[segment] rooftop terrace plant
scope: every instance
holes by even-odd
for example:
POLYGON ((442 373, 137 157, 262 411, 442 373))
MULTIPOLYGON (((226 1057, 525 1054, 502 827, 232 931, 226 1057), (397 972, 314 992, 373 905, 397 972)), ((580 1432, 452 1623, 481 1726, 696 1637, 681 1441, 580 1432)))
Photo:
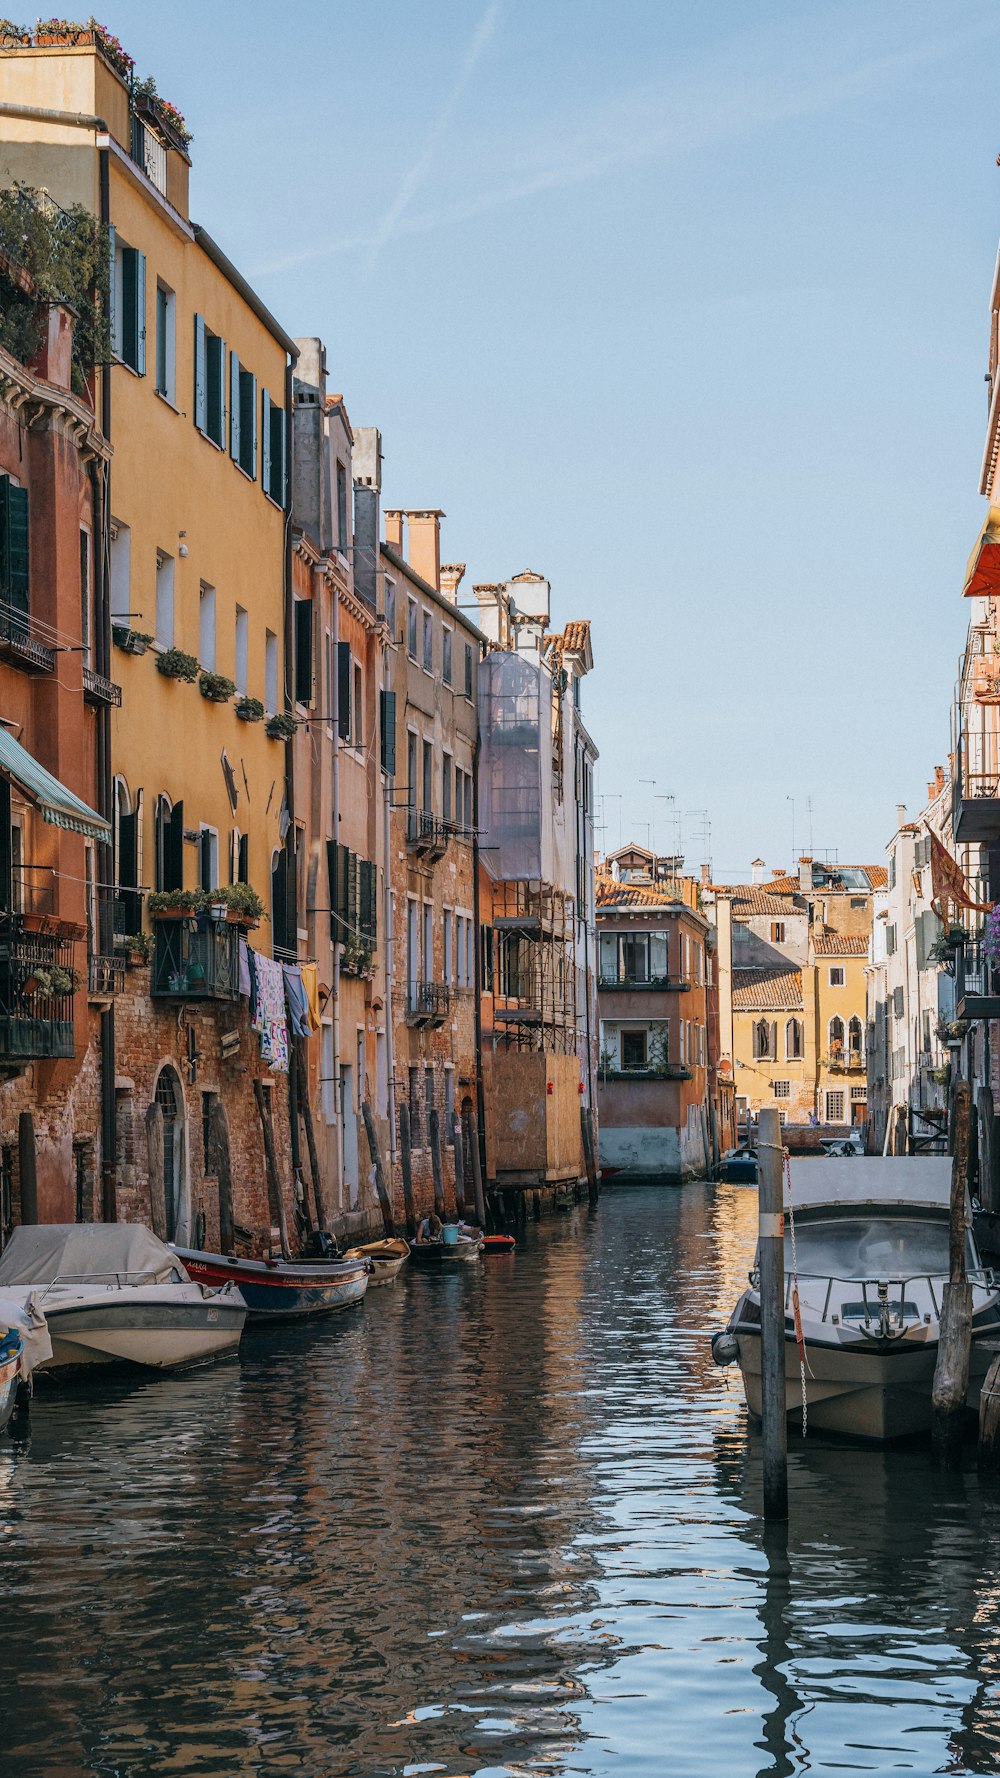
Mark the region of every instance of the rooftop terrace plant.
POLYGON ((85 392, 87 379, 95 364, 106 362, 110 355, 108 280, 109 257, 107 228, 82 205, 63 210, 47 194, 20 183, 0 191, 0 345, 23 363, 29 363, 39 348, 46 302, 63 301, 75 311, 73 347, 73 388, 78 395, 85 392))

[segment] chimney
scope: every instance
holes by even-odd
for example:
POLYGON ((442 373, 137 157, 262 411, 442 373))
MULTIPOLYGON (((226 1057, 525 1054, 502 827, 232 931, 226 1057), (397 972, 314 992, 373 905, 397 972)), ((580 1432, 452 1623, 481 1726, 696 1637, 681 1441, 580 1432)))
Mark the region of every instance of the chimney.
POLYGON ((766 867, 764 859, 757 858, 752 861, 751 870, 751 881, 752 885, 760 885, 764 883, 766 867))
POLYGON ((446 515, 439 508, 414 511, 406 510, 408 534, 408 561, 411 568, 436 591, 440 591, 440 521, 446 515))
POLYGON ((39 378, 65 390, 71 390, 74 311, 63 303, 51 301, 43 304, 43 316, 38 347, 30 366, 39 378))
POLYGON ((701 882, 702 886, 707 886, 711 880, 710 865, 706 862, 701 863, 701 882))
POLYGON ((804 895, 811 894, 813 886, 812 863, 812 856, 801 856, 798 863, 799 892, 804 895))
POLYGON ((398 509, 387 509, 384 514, 385 528, 385 543, 400 556, 404 555, 403 544, 403 512, 398 509))
POLYGON ((897 830, 902 828, 906 822, 906 805, 902 804, 896 805, 897 825, 897 830))
POLYGON ((322 340, 315 336, 296 340, 299 355, 293 379, 293 420, 295 448, 293 454, 292 505, 293 520, 322 552, 332 548, 331 507, 328 482, 328 454, 325 429, 326 355, 322 340))
POLYGON ((352 458, 354 487, 354 589, 373 612, 378 610, 381 468, 382 456, 380 431, 374 427, 358 427, 354 434, 352 458))
POLYGON ((450 603, 457 606, 458 600, 458 587, 465 573, 466 564, 456 564, 442 565, 440 569, 440 591, 443 597, 450 603))
POLYGON ((945 772, 944 767, 940 765, 935 765, 934 770, 935 788, 938 793, 945 787, 945 772))
POLYGON ((772 867, 772 878, 776 879, 785 876, 786 873, 783 867, 777 866, 779 867, 772 867))

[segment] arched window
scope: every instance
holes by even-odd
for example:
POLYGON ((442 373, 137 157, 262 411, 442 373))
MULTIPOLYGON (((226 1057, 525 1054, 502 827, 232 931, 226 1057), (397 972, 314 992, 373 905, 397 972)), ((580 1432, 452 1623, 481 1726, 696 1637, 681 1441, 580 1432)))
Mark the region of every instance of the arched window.
POLYGON ((858 1062, 862 1060, 864 1047, 863 1038, 863 1028, 860 1019, 853 1015, 848 1024, 848 1049, 850 1056, 858 1062))
POLYGON ((829 1050, 831 1057, 843 1055, 844 1049, 845 1029, 843 1020, 838 1015, 834 1015, 829 1022, 829 1050))
POLYGON ((167 864, 168 838, 171 824, 172 808, 170 800, 165 793, 160 793, 156 801, 154 823, 154 887, 158 892, 168 888, 167 877, 169 873, 167 864))
POLYGON ((776 1059, 776 1047, 777 1025, 761 1018, 753 1025, 753 1054, 755 1059, 771 1060, 776 1059))
POLYGON ((787 1020, 785 1030, 785 1055, 787 1060, 801 1059, 803 1054, 803 1027, 801 1021, 794 1017, 787 1020))
POLYGON ((116 775, 113 786, 114 900, 114 931, 123 935, 134 935, 141 931, 141 897, 139 891, 141 868, 141 791, 137 791, 134 811, 126 779, 116 775))

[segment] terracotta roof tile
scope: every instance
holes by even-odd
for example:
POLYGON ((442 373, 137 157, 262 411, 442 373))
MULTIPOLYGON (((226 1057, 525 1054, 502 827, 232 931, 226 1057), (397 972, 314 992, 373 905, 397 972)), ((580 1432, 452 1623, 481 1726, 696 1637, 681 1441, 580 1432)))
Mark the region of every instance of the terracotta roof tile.
POLYGON ((730 891, 733 915, 737 919, 768 914, 785 917, 796 912, 805 917, 807 911, 804 905, 800 908, 790 904, 790 897, 775 894, 772 884, 758 886, 740 886, 730 891))
POLYGON ((663 906, 675 903, 681 898, 677 895, 651 885, 619 882, 610 877, 597 875, 595 879, 595 901, 597 907, 630 907, 663 906))
POLYGON ((734 969, 732 973, 732 1002, 734 1010, 747 1011, 761 1011, 765 1010, 792 1011, 803 1009, 802 975, 800 969, 789 966, 768 966, 759 968, 734 969))
POLYGON ((817 957, 850 956, 867 957, 868 949, 868 938, 866 934, 848 935, 814 929, 813 938, 813 947, 817 957))

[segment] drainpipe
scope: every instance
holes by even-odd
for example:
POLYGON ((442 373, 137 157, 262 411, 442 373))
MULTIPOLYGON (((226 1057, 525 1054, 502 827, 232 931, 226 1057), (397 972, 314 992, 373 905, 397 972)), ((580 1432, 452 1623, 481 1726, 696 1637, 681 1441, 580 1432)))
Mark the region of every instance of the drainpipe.
MULTIPOLYGON (((343 1161, 345 1108, 343 1104, 340 1050, 340 1010, 339 1005, 341 942, 339 936, 333 936, 332 1000, 333 1016, 333 1089, 335 1116, 335 1173, 338 1213, 345 1214, 343 1161)), ((332 620, 332 647, 335 670, 333 676, 333 817, 334 843, 339 845, 340 798, 339 625, 339 589, 333 581, 332 620)))
MULTIPOLYGON (((115 1096, 116 1066, 115 1009, 113 1000, 100 1014, 101 1145, 102 1220, 117 1221, 116 1111, 115 1096)), ((99 673, 110 678, 111 660, 110 582, 110 510, 111 478, 110 464, 92 464, 94 508, 94 536, 100 547, 95 550, 96 634, 99 673)), ((96 721, 98 806, 101 814, 111 821, 113 808, 110 705, 99 704, 96 721)), ((113 951, 113 909, 114 835, 110 844, 104 843, 98 847, 98 880, 102 886, 98 900, 100 944, 107 955, 113 951)), ((106 227, 110 222, 110 149, 102 146, 98 150, 100 222, 106 227)), ((101 369, 101 430, 108 442, 111 437, 111 359, 101 369)))
MULTIPOLYGON (((385 907, 384 922, 385 936, 387 1104, 389 1130, 389 1150, 391 1167, 390 1189, 395 1177, 397 1154, 395 1088, 395 1059, 392 1008, 392 999, 394 979, 394 912, 391 882, 391 812, 392 782, 386 777, 383 787, 384 852, 385 860, 385 907)), ((388 662, 388 649, 384 653, 384 662, 388 662)))
POLYGON ((486 1155, 485 1104, 482 1063, 481 955, 479 863, 479 798, 478 775, 481 746, 478 717, 478 702, 477 698, 477 728, 473 759, 473 842, 474 982, 475 1056, 477 1115, 482 1177, 486 1181, 486 1155))

